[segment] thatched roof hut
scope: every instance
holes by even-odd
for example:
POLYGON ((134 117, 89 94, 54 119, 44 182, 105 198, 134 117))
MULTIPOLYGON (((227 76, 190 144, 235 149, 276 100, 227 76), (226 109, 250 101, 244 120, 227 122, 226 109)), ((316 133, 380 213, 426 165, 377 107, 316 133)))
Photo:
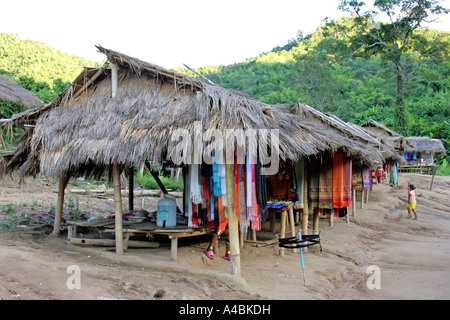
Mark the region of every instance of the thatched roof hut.
MULTIPOLYGON (((43 102, 37 97, 32 93, 20 86, 0 76, 0 100, 9 101, 19 102, 23 104, 27 107, 34 107, 42 104, 43 102)), ((0 112, 1 115, 1 109, 0 112)))
POLYGON ((393 131, 384 125, 374 120, 370 120, 361 125, 362 128, 379 139, 384 144, 396 149, 399 154, 410 154, 415 153, 429 156, 445 154, 446 150, 441 140, 437 139, 432 139, 428 137, 405 137, 393 131))
POLYGON ((403 151, 406 153, 420 153, 432 155, 442 155, 446 153, 446 150, 441 140, 437 139, 432 139, 428 137, 406 137, 404 146, 403 151))
MULTIPOLYGON (((102 172, 115 162, 128 166, 138 165, 145 161, 160 163, 175 154, 177 141, 171 141, 172 134, 179 128, 193 135, 196 123, 201 122, 203 132, 207 129, 217 129, 223 131, 229 129, 250 129, 279 130, 280 158, 293 159, 314 154, 335 147, 332 136, 325 136, 321 127, 299 119, 277 108, 263 103, 243 93, 223 88, 183 75, 99 46, 98 50, 106 55, 110 63, 118 67, 118 80, 117 91, 113 100, 111 68, 86 68, 67 89, 49 104, 14 116, 12 121, 17 124, 30 124, 36 126, 21 139, 17 152, 8 159, 7 169, 12 170, 20 168, 23 174, 35 174, 39 172, 49 176, 57 176, 69 170, 73 175, 93 175, 102 172)), ((267 148, 269 138, 262 137, 257 141, 261 149, 267 148)))

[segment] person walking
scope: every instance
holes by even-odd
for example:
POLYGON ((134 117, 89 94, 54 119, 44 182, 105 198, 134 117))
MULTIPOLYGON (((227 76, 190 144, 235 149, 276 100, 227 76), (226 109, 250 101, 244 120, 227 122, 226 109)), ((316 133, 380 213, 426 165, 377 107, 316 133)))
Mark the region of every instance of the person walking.
POLYGON ((411 211, 413 212, 415 217, 413 220, 418 220, 417 218, 417 214, 415 210, 416 206, 416 200, 415 187, 413 184, 409 184, 408 189, 408 214, 407 218, 410 219, 412 218, 411 211))

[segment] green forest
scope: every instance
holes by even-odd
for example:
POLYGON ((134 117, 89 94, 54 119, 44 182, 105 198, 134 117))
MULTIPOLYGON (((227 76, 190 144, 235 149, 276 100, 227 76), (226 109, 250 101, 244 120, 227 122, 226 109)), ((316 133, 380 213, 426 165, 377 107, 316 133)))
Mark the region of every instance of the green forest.
MULTIPOLYGON (((449 56, 450 32, 435 31, 420 27, 411 32, 409 43, 400 53, 376 51, 370 43, 362 48, 356 41, 358 22, 356 18, 344 18, 337 21, 327 21, 312 34, 304 35, 301 31, 284 46, 279 46, 246 61, 229 65, 198 67, 196 71, 222 87, 242 91, 268 104, 288 104, 305 103, 327 113, 333 113, 344 120, 359 124, 371 119, 381 122, 396 131, 411 136, 426 136, 441 139, 450 151, 450 60, 449 56), (402 80, 399 94, 399 76, 402 80), (402 67, 400 77, 398 65, 402 67)), ((0 75, 7 78, 33 92, 47 104, 79 74, 84 66, 99 66, 99 64, 82 58, 68 55, 41 42, 19 39, 16 35, 0 34, 0 75)), ((15 106, 7 106, 0 103, 4 118, 20 110, 15 106)), ((387 25, 382 24, 377 27, 378 34, 387 34, 393 38, 387 25)), ((198 78, 195 73, 186 69, 174 70, 198 78)), ((446 157, 439 157, 438 161, 450 162, 449 150, 446 157)), ((366 16, 365 23, 370 23, 366 16)))

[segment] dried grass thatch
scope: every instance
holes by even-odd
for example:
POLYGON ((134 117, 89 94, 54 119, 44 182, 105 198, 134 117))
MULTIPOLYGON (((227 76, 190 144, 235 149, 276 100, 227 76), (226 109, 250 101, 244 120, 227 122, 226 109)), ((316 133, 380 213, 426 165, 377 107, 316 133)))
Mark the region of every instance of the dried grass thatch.
POLYGON ((445 148, 441 140, 437 139, 432 139, 428 137, 405 137, 393 131, 384 125, 374 120, 370 120, 361 125, 362 128, 378 138, 382 143, 393 148, 393 147, 400 153, 413 153, 436 154, 445 154, 446 152, 445 148))
POLYGON ((339 118, 333 115, 323 113, 303 103, 299 103, 290 111, 301 118, 321 125, 324 130, 331 131, 334 136, 334 141, 339 144, 338 151, 343 151, 372 168, 381 161, 388 161, 386 160, 398 161, 402 160, 401 156, 396 152, 382 145, 377 139, 373 137, 358 126, 354 124, 345 122, 339 118))
POLYGON ((406 153, 418 153, 434 155, 441 155, 446 153, 446 150, 441 140, 437 139, 432 139, 428 137, 406 137, 404 146, 403 151, 406 153))
POLYGON ((42 101, 32 93, 20 86, 11 82, 3 77, 0 77, 0 100, 9 101, 20 102, 27 107, 32 107, 42 105, 42 101))
MULTIPOLYGON (((224 132, 228 129, 250 129, 279 130, 279 145, 281 158, 294 160, 302 156, 309 156, 338 146, 333 143, 333 136, 325 134, 320 126, 303 121, 279 108, 265 104, 243 93, 213 85, 156 66, 99 46, 99 51, 106 54, 110 62, 119 67, 117 95, 112 99, 112 86, 111 71, 105 68, 97 69, 87 69, 79 75, 69 88, 48 105, 28 111, 14 117, 13 121, 19 124, 36 122, 34 130, 22 139, 22 144, 9 160, 7 167, 12 170, 19 167, 23 174, 34 174, 38 172, 51 176, 57 176, 66 171, 76 175, 94 175, 108 168, 114 162, 129 166, 147 161, 160 163, 177 152, 180 141, 172 141, 172 134, 181 129, 192 137, 197 129, 196 124, 201 123, 201 130, 214 129, 224 132), (24 158, 23 153, 27 153, 26 161, 21 163, 24 158)), ((269 144, 269 136, 259 136, 258 142, 260 150, 266 150, 269 144)))

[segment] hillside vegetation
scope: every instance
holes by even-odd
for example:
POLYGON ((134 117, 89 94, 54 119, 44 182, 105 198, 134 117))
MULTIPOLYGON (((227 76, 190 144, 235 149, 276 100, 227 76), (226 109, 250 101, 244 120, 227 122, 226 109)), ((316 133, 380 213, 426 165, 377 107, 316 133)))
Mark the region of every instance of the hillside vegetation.
MULTIPOLYGON (((245 92, 261 101, 271 104, 295 104, 299 102, 306 103, 324 112, 333 113, 344 120, 359 124, 371 118, 393 128, 396 103, 396 86, 391 64, 381 53, 363 57, 352 54, 351 42, 338 30, 344 26, 350 30, 353 19, 344 18, 336 22, 326 24, 310 35, 303 36, 301 32, 287 44, 240 63, 230 65, 210 66, 201 67, 195 70, 220 86, 245 92)), ((419 29, 414 34, 421 45, 411 45, 402 56, 402 62, 407 72, 404 87, 404 104, 408 110, 407 121, 409 135, 424 136, 441 139, 449 151, 450 147, 450 61, 448 53, 448 46, 450 42, 450 33, 425 29, 419 29), (437 43, 444 46, 440 55, 424 57, 424 46, 429 47, 437 43)), ((36 94, 45 102, 49 102, 71 82, 81 71, 84 66, 98 66, 98 64, 79 57, 71 56, 40 42, 20 39, 16 35, 0 34, 0 75, 8 78, 36 94)), ((1 106, 4 118, 15 111, 13 105, 7 113, 5 105, 1 106)), ((198 77, 192 71, 180 69, 176 71, 198 77)))

